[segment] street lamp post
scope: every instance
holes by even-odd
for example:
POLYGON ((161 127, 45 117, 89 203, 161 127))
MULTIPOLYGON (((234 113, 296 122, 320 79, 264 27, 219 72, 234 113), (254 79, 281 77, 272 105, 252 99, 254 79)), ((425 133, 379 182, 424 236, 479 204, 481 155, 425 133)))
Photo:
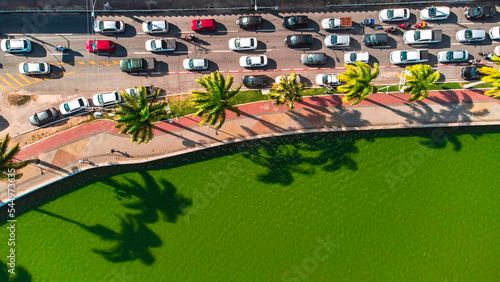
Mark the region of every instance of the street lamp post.
MULTIPOLYGON (((94 0, 93 4, 92 4, 92 8, 91 17, 94 18, 95 18, 95 12, 94 7, 95 9, 95 5, 97 2, 97 0, 94 0)), ((92 0, 90 0, 91 2, 92 3, 92 0)))

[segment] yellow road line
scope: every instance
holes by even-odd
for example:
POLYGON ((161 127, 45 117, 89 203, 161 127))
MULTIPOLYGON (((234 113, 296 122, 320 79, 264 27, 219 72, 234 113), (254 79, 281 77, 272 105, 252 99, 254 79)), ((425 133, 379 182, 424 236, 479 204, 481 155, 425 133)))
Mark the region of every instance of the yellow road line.
POLYGON ((100 61, 103 65, 108 66, 112 65, 111 64, 107 62, 103 61, 100 61))
POLYGON ((115 61, 115 60, 111 61, 115 64, 119 64, 120 63, 115 61))
POLYGON ((7 80, 0 76, 0 77, 5 84, 9 86, 9 87, 13 89, 17 89, 19 87, 16 87, 9 83, 7 80))
POLYGON ((64 72, 63 75, 67 75, 77 73, 82 71, 80 70, 76 71, 64 72))
POLYGON ((9 90, 0 84, 0 88, 6 91, 7 91, 9 90))
POLYGON ((88 65, 84 62, 77 62, 80 64, 84 66, 86 66, 88 65))
POLYGON ((6 73, 7 76, 19 85, 22 86, 26 86, 23 84, 19 81, 13 76, 9 73, 6 73))
POLYGON ((21 78, 29 84, 27 85, 34 83, 32 82, 31 81, 27 79, 27 77, 19 73, 17 75, 21 78))
POLYGON ((98 66, 98 64, 92 61, 89 61, 89 63, 93 65, 98 66))
POLYGON ((30 77, 32 78, 36 81, 34 82, 39 82, 43 81, 43 80, 36 77, 30 77))
POLYGON ((66 64, 63 62, 58 62, 57 64, 62 65, 66 64))

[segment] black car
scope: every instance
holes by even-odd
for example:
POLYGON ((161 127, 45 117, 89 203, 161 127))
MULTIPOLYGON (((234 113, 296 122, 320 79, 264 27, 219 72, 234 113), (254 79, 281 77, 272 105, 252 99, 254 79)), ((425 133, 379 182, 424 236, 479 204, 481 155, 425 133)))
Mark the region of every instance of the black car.
POLYGON ((463 79, 470 80, 479 80, 484 74, 480 72, 479 71, 480 67, 472 66, 468 66, 461 69, 461 76, 463 79))
POLYGON ((262 27, 262 17, 260 16, 241 16, 236 20, 236 24, 237 24, 239 28, 258 28, 262 27))
POLYGON ((267 80, 267 76, 263 75, 247 75, 242 78, 242 84, 249 88, 261 87, 265 87, 266 86, 268 82, 267 80))
POLYGON ((465 15, 467 19, 473 19, 471 20, 482 19, 489 19, 495 16, 496 12, 496 10, 495 6, 477 6, 475 7, 468 7, 465 11, 465 15))
POLYGON ((304 28, 308 26, 308 17, 306 16, 288 16, 283 18, 283 24, 282 22, 283 27, 288 28, 304 28))
POLYGON ((312 35, 308 34, 294 34, 292 35, 288 35, 284 41, 285 46, 293 48, 308 47, 312 46, 313 41, 313 39, 312 35))
POLYGON ((385 33, 379 33, 375 34, 365 34, 363 37, 363 42, 365 46, 379 46, 387 44, 388 40, 388 35, 385 33))

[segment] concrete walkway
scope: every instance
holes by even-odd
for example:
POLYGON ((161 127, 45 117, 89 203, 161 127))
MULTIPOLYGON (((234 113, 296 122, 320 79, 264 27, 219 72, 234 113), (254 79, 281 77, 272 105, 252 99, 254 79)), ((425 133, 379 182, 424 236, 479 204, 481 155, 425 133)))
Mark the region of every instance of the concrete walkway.
MULTIPOLYGON (((84 124, 22 148, 18 158, 23 160, 39 158, 42 162, 37 166, 31 165, 23 170, 24 176, 16 182, 16 195, 19 196, 84 169, 134 162, 148 161, 232 142, 254 138, 300 132, 356 130, 419 127, 500 124, 500 102, 484 95, 481 90, 458 90, 454 91, 434 91, 423 102, 407 103, 410 94, 374 94, 356 106, 344 105, 341 100, 342 96, 332 95, 305 98, 303 103, 297 104, 295 112, 289 112, 285 106, 276 107, 269 101, 253 103, 240 106, 241 116, 237 117, 231 112, 223 126, 217 133, 213 128, 198 125, 200 118, 184 117, 172 123, 162 122, 155 124, 155 138, 148 143, 139 145, 130 142, 130 137, 119 134, 113 121, 101 120, 84 124), (82 159, 88 160, 81 164, 82 159)), ((1 182, 0 199, 4 203, 7 199, 7 183, 1 182)))

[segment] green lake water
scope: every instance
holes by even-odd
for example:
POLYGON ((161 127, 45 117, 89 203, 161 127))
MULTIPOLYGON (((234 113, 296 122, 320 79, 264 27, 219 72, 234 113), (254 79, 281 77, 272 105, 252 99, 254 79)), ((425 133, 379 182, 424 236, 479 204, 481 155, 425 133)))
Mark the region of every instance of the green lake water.
MULTIPOLYGON (((16 218, 16 261, 19 281, 162 281, 465 281, 500 281, 500 202, 499 182, 500 136, 498 127, 458 129, 307 134, 260 140, 217 148, 146 164, 123 166, 80 173, 18 201, 18 206, 32 206, 16 218)), ((8 234, 5 223, 0 234, 0 251, 3 270, 0 280, 5 279, 8 234)))

